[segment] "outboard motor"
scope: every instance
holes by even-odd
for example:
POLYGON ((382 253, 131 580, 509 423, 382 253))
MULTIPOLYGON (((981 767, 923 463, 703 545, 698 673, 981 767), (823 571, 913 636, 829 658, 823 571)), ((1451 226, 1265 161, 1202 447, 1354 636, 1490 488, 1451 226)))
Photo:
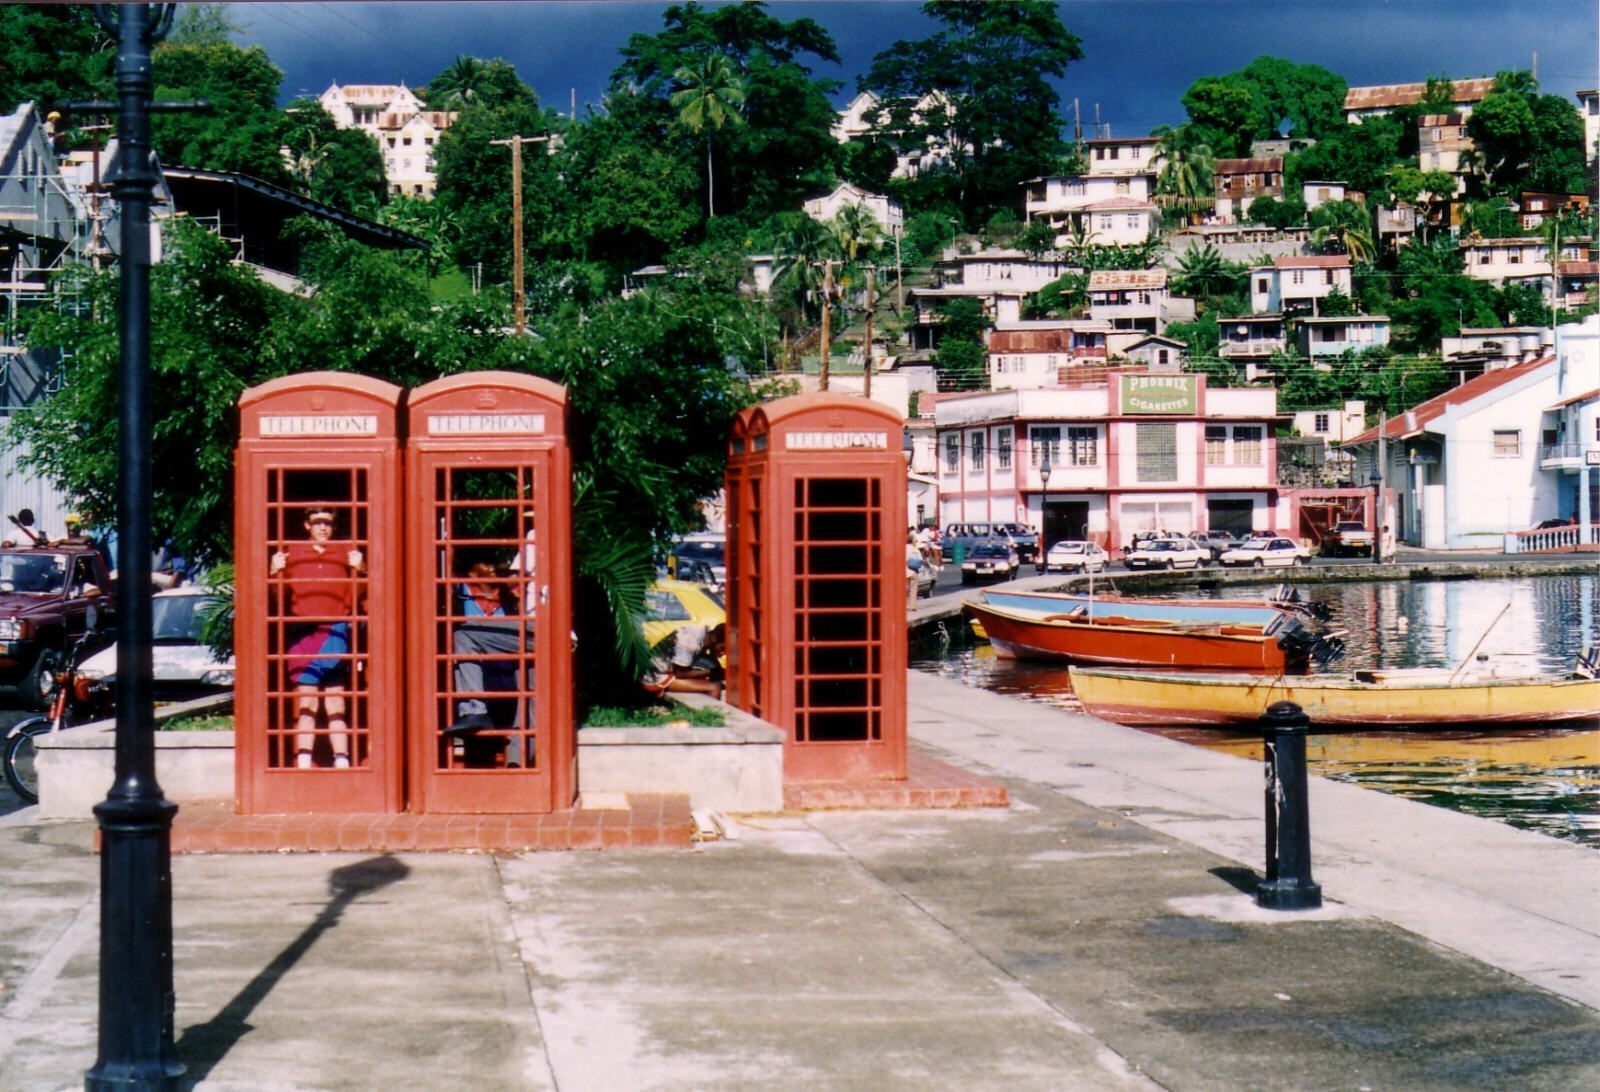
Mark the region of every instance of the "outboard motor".
POLYGON ((1317 637, 1312 646, 1310 652, 1311 659, 1321 667, 1343 657, 1346 647, 1343 632, 1325 634, 1317 637))
POLYGON ((1579 655, 1574 673, 1579 677, 1589 679, 1600 677, 1600 646, 1592 646, 1587 648, 1579 655))

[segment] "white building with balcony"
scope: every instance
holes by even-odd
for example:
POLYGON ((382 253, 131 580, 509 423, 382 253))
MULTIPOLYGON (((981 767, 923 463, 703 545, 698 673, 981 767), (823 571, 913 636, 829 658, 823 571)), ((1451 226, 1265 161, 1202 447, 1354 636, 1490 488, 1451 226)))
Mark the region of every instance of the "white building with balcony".
POLYGON ((1056 245, 1065 245, 1074 237, 1103 245, 1131 245, 1144 242, 1159 226, 1159 211, 1153 200, 1154 175, 1145 173, 1124 173, 1112 175, 1078 175, 1035 178, 1025 183, 1025 216, 1029 221, 1040 220, 1049 224, 1057 232, 1056 245))
POLYGON ((1115 371, 1095 385, 941 396, 936 411, 941 523, 984 521, 1024 523, 1041 530, 1047 542, 1086 537, 1118 550, 1140 530, 1275 529, 1277 509, 1275 418, 1277 393, 1271 389, 1209 389, 1204 375, 1115 371))
POLYGON ((387 185, 391 194, 431 198, 435 188, 432 159, 434 149, 443 132, 456 120, 456 112, 430 111, 416 94, 404 85, 332 85, 317 99, 339 127, 360 129, 374 138, 383 158, 387 185))
POLYGON ((1269 312, 1287 314, 1315 312, 1318 301, 1335 292, 1352 297, 1352 266, 1348 255, 1277 256, 1271 266, 1254 267, 1250 271, 1251 309, 1258 314, 1269 312))
MULTIPOLYGON (((1392 492, 1396 535, 1401 541, 1426 548, 1516 548, 1520 535, 1545 520, 1561 519, 1581 527, 1567 538, 1596 543, 1595 521, 1600 505, 1600 317, 1592 316, 1583 323, 1559 328, 1555 353, 1484 373, 1388 421, 1382 430, 1385 447, 1382 476, 1392 492)), ((1363 469, 1374 467, 1379 429, 1369 429, 1347 444, 1359 452, 1363 469)))
POLYGON ((1296 343, 1301 356, 1315 361, 1321 358, 1336 357, 1347 351, 1359 352, 1388 345, 1390 340, 1391 321, 1387 316, 1367 315, 1324 317, 1303 316, 1296 321, 1296 343))
POLYGON ((883 195, 876 194, 847 182, 840 184, 829 194, 803 202, 802 209, 811 218, 824 223, 834 220, 844 208, 852 206, 860 207, 869 213, 886 236, 895 237, 904 232, 904 211, 901 202, 883 195))

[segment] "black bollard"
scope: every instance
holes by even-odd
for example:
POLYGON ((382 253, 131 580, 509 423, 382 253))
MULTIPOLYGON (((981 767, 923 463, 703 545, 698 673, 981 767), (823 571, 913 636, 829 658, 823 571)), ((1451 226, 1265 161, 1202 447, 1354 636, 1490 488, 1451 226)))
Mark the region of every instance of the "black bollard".
POLYGON ((1312 879, 1305 744, 1309 720, 1298 704, 1278 701, 1269 707, 1262 719, 1265 747, 1266 880, 1257 888, 1256 902, 1264 908, 1284 910, 1314 909, 1322 905, 1321 888, 1312 879))

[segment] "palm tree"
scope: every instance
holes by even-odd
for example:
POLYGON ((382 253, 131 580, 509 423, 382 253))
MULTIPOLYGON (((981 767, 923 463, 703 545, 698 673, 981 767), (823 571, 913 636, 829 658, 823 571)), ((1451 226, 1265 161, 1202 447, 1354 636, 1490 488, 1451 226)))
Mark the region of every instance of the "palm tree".
POLYGON ((1212 180, 1215 158, 1214 152, 1191 125, 1159 126, 1152 133, 1158 140, 1155 155, 1163 163, 1156 182, 1155 193, 1172 205, 1186 209, 1191 215, 1212 197, 1212 180))
POLYGON ((1353 261, 1371 261, 1375 248, 1367 210, 1361 203, 1351 200, 1328 201, 1314 208, 1309 217, 1312 229, 1311 243, 1325 252, 1348 254, 1353 261))
POLYGON ((822 263, 826 260, 840 258, 839 239, 817 221, 805 216, 779 235, 775 245, 774 284, 790 287, 797 295, 802 319, 808 321, 812 302, 816 300, 820 313, 820 295, 823 278, 822 263))
POLYGON ((460 110, 477 101, 483 88, 486 65, 478 58, 464 54, 458 56, 452 64, 437 76, 427 87, 427 100, 430 107, 445 110, 460 110))
POLYGON ((712 138, 710 130, 719 130, 726 124, 739 124, 744 120, 737 110, 745 102, 746 92, 744 83, 724 55, 713 53, 694 63, 680 67, 674 74, 674 78, 682 88, 670 97, 671 106, 679 111, 679 120, 696 134, 706 133, 708 200, 708 217, 714 217, 714 189, 712 165, 712 138))
POLYGON ((863 204, 845 204, 835 216, 831 226, 839 248, 847 262, 855 262, 861 251, 875 251, 881 243, 882 231, 876 217, 863 204))
POLYGON ((1229 291, 1238 282, 1238 270, 1225 261, 1215 246, 1206 244, 1188 249, 1177 259, 1177 274, 1174 278, 1174 287, 1187 297, 1205 298, 1222 295, 1229 291))

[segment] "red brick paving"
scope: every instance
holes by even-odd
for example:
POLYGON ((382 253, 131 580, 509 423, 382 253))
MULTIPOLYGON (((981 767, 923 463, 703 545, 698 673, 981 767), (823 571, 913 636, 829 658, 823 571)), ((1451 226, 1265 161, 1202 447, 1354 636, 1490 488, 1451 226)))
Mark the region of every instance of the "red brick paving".
POLYGON ((913 751, 908 754, 907 777, 905 781, 821 782, 787 782, 784 787, 785 808, 791 810, 961 808, 966 807, 1007 807, 1009 802, 1006 786, 976 774, 913 751))
POLYGON ((505 851, 619 848, 689 848, 694 825, 686 795, 629 794, 627 809, 571 809, 548 814, 512 815, 364 814, 330 815, 237 815, 232 800, 196 801, 181 804, 171 833, 171 851, 177 853, 458 851, 505 851))

